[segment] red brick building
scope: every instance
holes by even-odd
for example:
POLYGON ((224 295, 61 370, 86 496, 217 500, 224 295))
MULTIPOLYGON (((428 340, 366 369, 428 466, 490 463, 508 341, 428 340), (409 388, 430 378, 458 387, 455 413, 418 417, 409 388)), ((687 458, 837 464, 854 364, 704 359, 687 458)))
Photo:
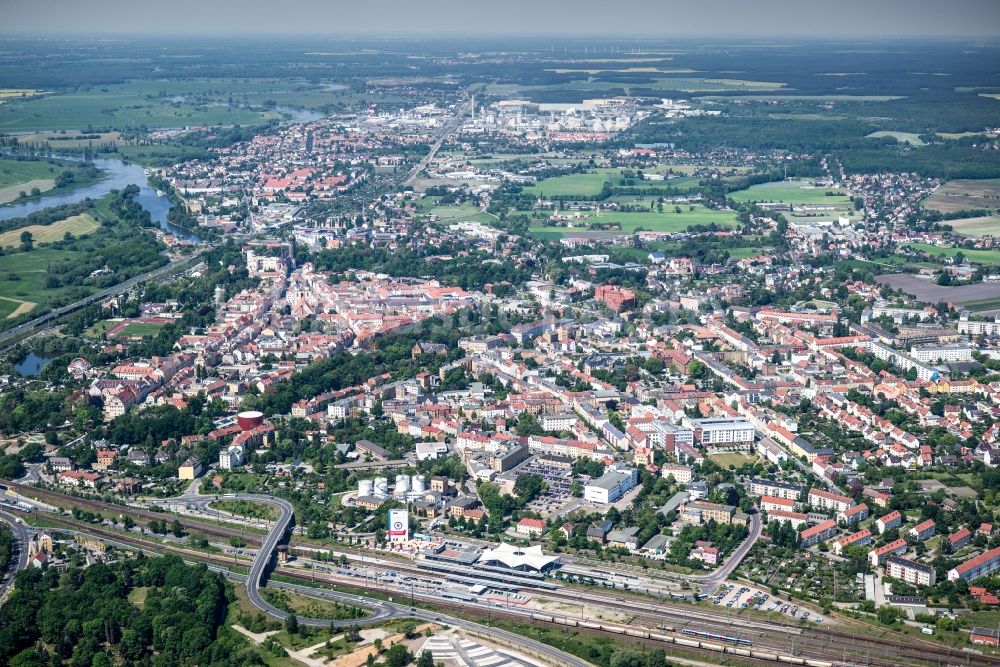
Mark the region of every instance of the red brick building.
POLYGON ((619 311, 625 308, 631 307, 635 305, 635 292, 615 285, 602 285, 596 288, 595 296, 595 300, 605 303, 608 307, 615 311, 619 311))

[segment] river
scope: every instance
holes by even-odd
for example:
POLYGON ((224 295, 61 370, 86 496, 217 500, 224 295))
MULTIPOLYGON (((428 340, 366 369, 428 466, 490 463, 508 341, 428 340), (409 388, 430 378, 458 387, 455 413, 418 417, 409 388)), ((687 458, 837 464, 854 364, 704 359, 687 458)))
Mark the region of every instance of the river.
MULTIPOLYGON (((114 189, 120 190, 131 184, 139 185, 140 189, 138 201, 150 214, 152 219, 158 223, 161 229, 177 237, 196 243, 201 240, 196 234, 188 230, 169 223, 166 218, 172 203, 167 197, 159 194, 151 187, 142 167, 133 163, 126 164, 122 159, 102 157, 93 159, 93 164, 104 172, 104 177, 100 182, 61 194, 37 198, 22 202, 0 206, 0 221, 16 217, 22 217, 50 207, 79 202, 88 197, 94 199, 104 196, 114 189)), ((59 159, 82 160, 77 156, 67 156, 59 155, 59 159)))

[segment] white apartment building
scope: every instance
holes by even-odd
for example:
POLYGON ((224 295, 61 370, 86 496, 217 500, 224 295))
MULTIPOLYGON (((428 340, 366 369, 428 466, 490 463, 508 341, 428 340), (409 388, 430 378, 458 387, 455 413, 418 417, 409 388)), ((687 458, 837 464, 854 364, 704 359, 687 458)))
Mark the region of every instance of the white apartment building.
POLYGON ((540 422, 543 429, 547 431, 571 431, 579 419, 573 414, 560 414, 552 415, 546 414, 541 416, 540 422))
POLYGON ((761 478, 754 478, 750 481, 749 490, 751 494, 759 496, 770 496, 787 500, 798 501, 801 497, 802 491, 802 487, 796 484, 775 480, 769 480, 761 478))
POLYGON ((995 317, 994 321, 977 321, 969 319, 969 315, 967 311, 962 311, 957 327, 959 333, 971 336, 996 336, 1000 335, 1000 316, 995 317))
POLYGON ((676 482, 682 484, 689 484, 693 478, 693 468, 689 466, 668 463, 663 465, 660 472, 663 479, 672 476, 676 482))
POLYGON ((690 420, 690 424, 694 431, 695 439, 707 447, 715 445, 737 443, 746 443, 748 447, 754 440, 755 429, 746 419, 718 418, 690 420))
POLYGON ((886 574, 891 577, 902 580, 917 586, 933 586, 935 582, 935 571, 933 567, 894 555, 887 558, 885 566, 886 574))
POLYGON ((975 348, 967 343, 937 344, 916 345, 911 347, 910 355, 918 361, 928 363, 959 363, 972 361, 972 354, 975 348))
POLYGON ((242 447, 233 445, 219 451, 219 468, 226 470, 231 470, 244 464, 244 451, 242 447))
POLYGON ((814 488, 809 490, 808 499, 808 503, 811 507, 823 510, 838 512, 843 512, 856 504, 852 498, 814 488))

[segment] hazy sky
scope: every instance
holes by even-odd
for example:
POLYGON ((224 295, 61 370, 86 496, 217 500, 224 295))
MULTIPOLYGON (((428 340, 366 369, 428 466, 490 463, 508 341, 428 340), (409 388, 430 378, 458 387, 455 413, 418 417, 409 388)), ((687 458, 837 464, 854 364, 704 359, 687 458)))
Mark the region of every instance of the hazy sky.
POLYGON ((1000 0, 348 0, 0 0, 0 32, 37 35, 77 33, 386 35, 391 34, 483 34, 686 36, 736 35, 759 36, 996 36, 1000 35, 1000 0))

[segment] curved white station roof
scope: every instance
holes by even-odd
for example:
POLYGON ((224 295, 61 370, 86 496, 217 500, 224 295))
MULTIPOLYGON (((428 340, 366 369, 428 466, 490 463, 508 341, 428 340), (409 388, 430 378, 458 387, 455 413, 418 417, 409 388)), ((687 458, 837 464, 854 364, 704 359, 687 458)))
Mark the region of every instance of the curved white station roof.
POLYGON ((479 563, 500 565, 511 569, 541 571, 546 567, 557 561, 558 557, 544 555, 540 546, 520 547, 505 543, 501 543, 497 547, 484 551, 479 559, 479 563))

